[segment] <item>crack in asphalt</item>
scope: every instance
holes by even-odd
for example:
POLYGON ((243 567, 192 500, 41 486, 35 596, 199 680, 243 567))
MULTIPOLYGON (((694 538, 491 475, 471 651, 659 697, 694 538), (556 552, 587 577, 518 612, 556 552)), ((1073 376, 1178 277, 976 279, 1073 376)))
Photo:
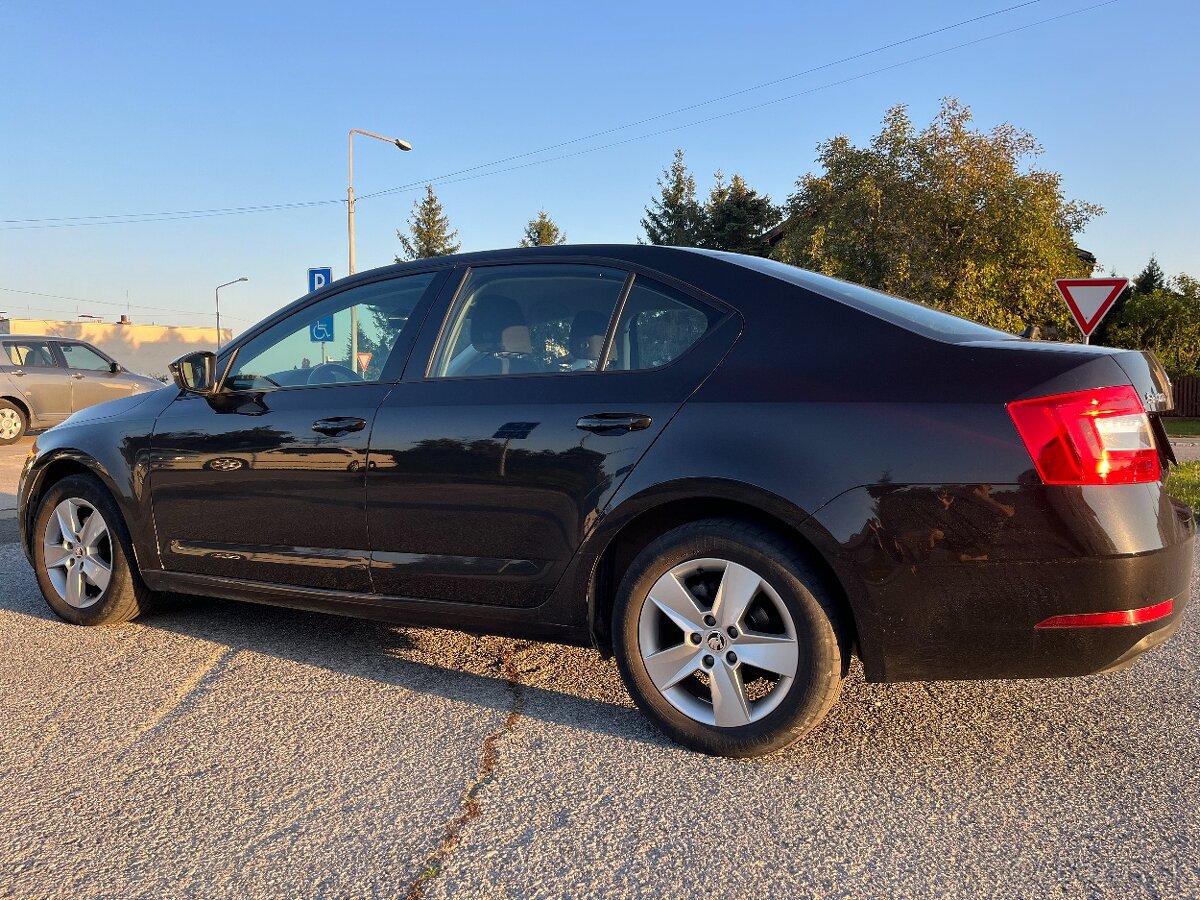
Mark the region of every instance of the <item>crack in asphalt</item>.
POLYGON ((498 777, 499 742, 513 731, 524 710, 526 697, 515 664, 515 656, 531 647, 526 643, 513 648, 503 650, 497 660, 497 666, 506 680, 506 686, 512 697, 512 704, 503 723, 484 738, 481 745, 480 764, 476 775, 462 795, 461 812, 446 824, 439 846, 427 857, 421 870, 404 895, 406 900, 422 900, 429 885, 440 873, 445 860, 460 845, 463 829, 481 813, 480 796, 498 777))

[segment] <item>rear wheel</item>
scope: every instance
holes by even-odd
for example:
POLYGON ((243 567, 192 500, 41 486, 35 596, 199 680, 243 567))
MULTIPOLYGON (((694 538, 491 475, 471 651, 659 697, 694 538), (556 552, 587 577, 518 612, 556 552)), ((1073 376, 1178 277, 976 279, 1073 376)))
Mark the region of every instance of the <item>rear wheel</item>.
POLYGON ((80 625, 101 625, 129 621, 149 608, 152 596, 132 567, 133 554, 127 529, 118 508, 104 485, 91 475, 73 475, 48 488, 39 505, 32 534, 36 574, 43 595, 51 609, 64 620, 80 625))
POLYGON ((836 699, 848 664, 848 642, 838 602, 812 567, 790 544, 766 529, 731 520, 706 520, 676 528, 651 544, 638 556, 623 580, 614 609, 613 634, 618 665, 637 705, 665 734, 689 748, 716 755, 742 757, 763 755, 785 747, 819 724, 836 699))
POLYGON ((24 435, 28 424, 27 417, 21 408, 7 400, 0 400, 0 445, 8 445, 16 442, 24 435))

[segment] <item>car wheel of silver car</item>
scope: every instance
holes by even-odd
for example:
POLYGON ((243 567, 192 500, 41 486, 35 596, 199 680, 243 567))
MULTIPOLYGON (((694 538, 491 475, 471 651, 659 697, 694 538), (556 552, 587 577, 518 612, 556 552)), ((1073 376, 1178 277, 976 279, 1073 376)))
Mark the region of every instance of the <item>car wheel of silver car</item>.
POLYGON ((24 435, 28 424, 26 416, 23 410, 9 401, 0 401, 0 445, 8 445, 16 442, 24 435))
POLYGON ((62 618, 75 624, 90 625, 110 624, 132 620, 150 606, 151 594, 129 563, 133 558, 128 532, 116 504, 102 483, 93 476, 74 475, 53 484, 41 498, 30 537, 40 589, 51 609, 62 618))
POLYGON ((625 576, 614 609, 613 634, 617 661, 635 702, 666 735, 690 748, 717 755, 739 757, 758 756, 785 747, 816 726, 836 701, 849 661, 849 629, 840 602, 825 580, 791 544, 767 529, 734 520, 708 520, 679 527, 657 539, 638 556, 625 576))

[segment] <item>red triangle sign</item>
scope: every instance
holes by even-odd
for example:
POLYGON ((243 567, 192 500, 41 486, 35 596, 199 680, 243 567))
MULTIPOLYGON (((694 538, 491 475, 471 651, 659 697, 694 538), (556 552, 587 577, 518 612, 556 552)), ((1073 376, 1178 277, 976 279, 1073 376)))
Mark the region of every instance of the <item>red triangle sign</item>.
POLYGON ((1058 279, 1055 283, 1058 290, 1066 302, 1072 315, 1084 337, 1089 337, 1093 331, 1110 309, 1117 298, 1129 283, 1128 279, 1118 278, 1096 278, 1092 279, 1058 279))

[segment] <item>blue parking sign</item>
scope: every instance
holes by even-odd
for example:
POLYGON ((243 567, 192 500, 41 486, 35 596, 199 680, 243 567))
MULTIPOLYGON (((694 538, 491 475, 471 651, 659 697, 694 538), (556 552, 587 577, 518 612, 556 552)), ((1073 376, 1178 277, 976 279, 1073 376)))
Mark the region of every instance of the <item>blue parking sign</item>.
POLYGON ((332 280, 332 271, 331 267, 308 268, 308 289, 309 293, 319 290, 329 285, 332 280))
POLYGON ((315 343, 333 342, 334 338, 334 316, 331 314, 321 318, 310 324, 310 340, 315 343))

